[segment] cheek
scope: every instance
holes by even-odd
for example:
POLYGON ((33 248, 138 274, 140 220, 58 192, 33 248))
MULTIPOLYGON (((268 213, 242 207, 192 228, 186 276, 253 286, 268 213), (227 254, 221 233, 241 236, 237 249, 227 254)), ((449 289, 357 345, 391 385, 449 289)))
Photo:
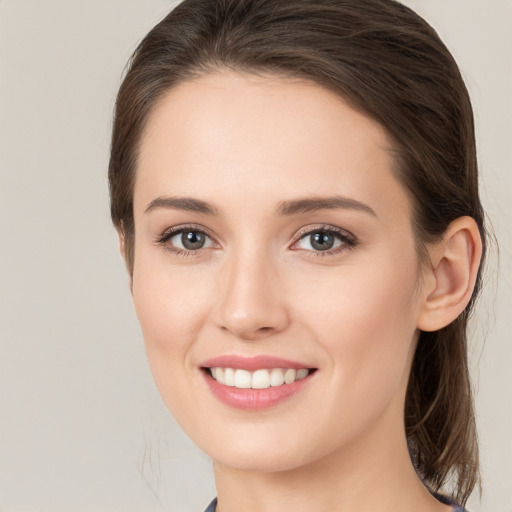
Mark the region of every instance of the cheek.
POLYGON ((396 386, 408 370, 408 365, 415 338, 417 300, 416 285, 418 276, 415 256, 398 263, 391 257, 374 259, 371 265, 356 265, 341 268, 327 279, 306 280, 300 290, 296 290, 299 300, 300 309, 295 316, 310 324, 316 338, 323 346, 339 379, 356 383, 352 390, 364 394, 364 389, 371 387, 377 392, 384 381, 390 387, 396 386))
POLYGON ((198 384, 193 380, 196 370, 191 361, 190 354, 199 329, 204 320, 205 302, 208 295, 205 291, 205 280, 191 272, 175 269, 164 262, 160 263, 156 257, 146 258, 143 249, 137 255, 133 278, 133 299, 136 312, 142 331, 149 364, 156 384, 166 405, 173 411, 185 407, 186 398, 182 391, 198 384))
POLYGON ((147 344, 156 346, 161 350, 167 349, 179 351, 193 335, 201 316, 203 294, 198 289, 202 280, 200 278, 190 279, 185 271, 179 272, 167 265, 163 265, 156 259, 145 258, 142 250, 137 255, 133 276, 133 299, 136 312, 147 344))
POLYGON ((186 426, 188 421, 195 416, 195 402, 190 402, 190 396, 198 384, 195 378, 196 370, 193 366, 190 356, 193 345, 193 340, 197 338, 197 332, 203 320, 204 301, 205 295, 199 291, 201 280, 191 279, 186 273, 177 271, 168 265, 160 265, 154 258, 145 260, 142 250, 137 255, 133 276, 133 299, 136 312, 142 330, 148 362, 156 385, 164 402, 179 423, 186 426))

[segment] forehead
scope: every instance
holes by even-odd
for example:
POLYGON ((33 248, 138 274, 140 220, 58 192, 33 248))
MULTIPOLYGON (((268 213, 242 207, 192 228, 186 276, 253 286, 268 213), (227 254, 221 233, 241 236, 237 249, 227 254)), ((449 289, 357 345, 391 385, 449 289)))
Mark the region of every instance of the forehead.
POLYGON ((227 71, 203 76, 181 84, 170 90, 154 108, 141 141, 135 189, 135 210, 158 195, 194 195, 210 201, 213 194, 221 201, 227 185, 243 202, 256 198, 275 201, 292 198, 295 193, 314 195, 335 194, 377 196, 382 188, 391 184, 400 188, 392 172, 391 144, 382 126, 349 106, 341 97, 314 83, 268 76, 264 77, 227 71))

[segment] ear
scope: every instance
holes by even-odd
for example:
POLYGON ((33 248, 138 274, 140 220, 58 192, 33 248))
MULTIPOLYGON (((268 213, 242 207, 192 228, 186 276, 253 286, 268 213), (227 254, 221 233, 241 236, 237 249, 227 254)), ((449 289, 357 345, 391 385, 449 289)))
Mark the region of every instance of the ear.
POLYGON ((424 287, 424 297, 418 321, 418 329, 425 331, 434 331, 442 328, 449 324, 461 314, 467 305, 472 295, 482 255, 482 242, 477 224, 471 217, 460 217, 451 223, 445 233, 442 240, 428 248, 431 264, 431 268, 425 271, 424 287))
POLYGON ((117 229, 118 239, 119 245, 119 249, 121 256, 126 263, 126 244, 124 232, 120 229, 117 229))
POLYGON ((130 292, 133 294, 133 280, 127 262, 127 255, 126 238, 123 229, 117 229, 118 238, 119 244, 119 250, 129 274, 130 283, 129 281, 130 292))

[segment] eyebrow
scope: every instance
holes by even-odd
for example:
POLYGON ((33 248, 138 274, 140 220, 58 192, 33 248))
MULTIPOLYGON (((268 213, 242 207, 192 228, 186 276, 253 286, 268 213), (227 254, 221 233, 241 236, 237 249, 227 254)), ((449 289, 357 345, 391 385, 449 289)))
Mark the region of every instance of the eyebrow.
POLYGON ((153 210, 159 208, 167 208, 188 211, 210 215, 218 215, 218 211, 215 207, 204 201, 187 197, 158 197, 150 202, 145 211, 146 214, 153 210))
MULTIPOLYGON (((284 201, 280 202, 276 210, 276 215, 281 216, 288 216, 305 213, 309 213, 321 210, 331 210, 344 209, 360 211, 368 213, 373 216, 377 216, 374 210, 366 204, 357 200, 343 196, 321 197, 312 196, 298 199, 284 201)), ((218 216, 219 213, 216 207, 204 201, 198 199, 187 197, 164 197, 162 196, 155 199, 150 202, 145 211, 146 213, 159 208, 167 208, 194 212, 209 215, 218 216)))
POLYGON ((321 197, 312 196, 288 201, 284 201, 280 203, 277 209, 277 214, 287 216, 297 214, 314 212, 320 210, 331 210, 344 209, 362 211, 370 214, 373 216, 377 216, 374 210, 366 204, 357 200, 343 196, 321 197))

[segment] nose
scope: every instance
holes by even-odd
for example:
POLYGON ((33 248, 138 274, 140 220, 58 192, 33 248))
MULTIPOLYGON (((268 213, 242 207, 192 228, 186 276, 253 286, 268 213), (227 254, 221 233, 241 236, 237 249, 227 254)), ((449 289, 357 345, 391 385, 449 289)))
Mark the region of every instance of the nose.
POLYGON ((220 295, 217 303, 216 318, 217 325, 222 329, 243 340, 259 340, 283 331, 288 327, 290 319, 286 303, 285 293, 282 288, 278 270, 268 258, 254 254, 244 256, 239 254, 232 257, 231 261, 226 261, 223 270, 219 275, 220 289, 220 295))

